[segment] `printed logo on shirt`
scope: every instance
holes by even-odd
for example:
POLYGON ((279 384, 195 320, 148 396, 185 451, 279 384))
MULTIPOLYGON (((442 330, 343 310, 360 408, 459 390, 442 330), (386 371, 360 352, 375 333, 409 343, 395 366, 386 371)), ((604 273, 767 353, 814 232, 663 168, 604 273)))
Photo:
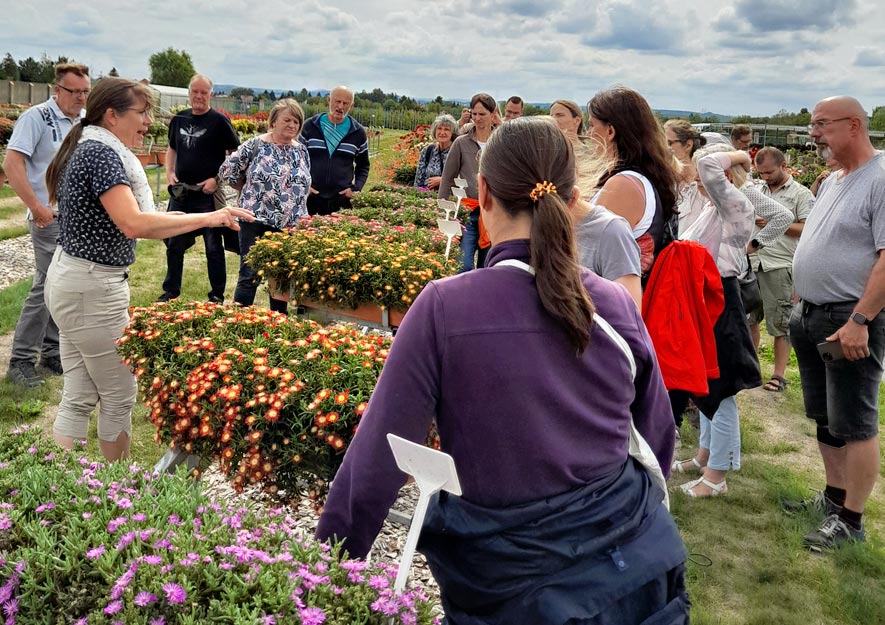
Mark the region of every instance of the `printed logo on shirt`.
POLYGON ((47 107, 40 109, 40 113, 43 120, 52 132, 52 142, 57 143, 62 140, 60 134, 55 118, 51 110, 47 107))
POLYGON ((204 128, 201 128, 197 126, 191 125, 184 128, 181 128, 179 132, 183 137, 184 144, 186 148, 191 149, 195 146, 196 140, 203 136, 208 131, 204 128))

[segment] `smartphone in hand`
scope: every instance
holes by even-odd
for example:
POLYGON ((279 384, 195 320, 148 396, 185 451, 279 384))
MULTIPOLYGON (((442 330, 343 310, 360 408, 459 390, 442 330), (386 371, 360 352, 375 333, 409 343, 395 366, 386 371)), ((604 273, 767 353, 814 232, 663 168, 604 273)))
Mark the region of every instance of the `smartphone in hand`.
POLYGON ((831 362, 843 359, 845 358, 841 343, 842 342, 838 341, 826 341, 818 344, 817 347, 819 353, 824 362, 831 362))

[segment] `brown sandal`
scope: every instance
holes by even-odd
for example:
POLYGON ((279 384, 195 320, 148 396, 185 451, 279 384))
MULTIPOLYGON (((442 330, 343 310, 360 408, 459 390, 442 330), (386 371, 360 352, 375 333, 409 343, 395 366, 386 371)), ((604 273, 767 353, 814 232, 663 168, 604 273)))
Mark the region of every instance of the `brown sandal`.
POLYGON ((764 390, 771 392, 783 392, 787 386, 788 382, 785 378, 779 376, 773 375, 770 381, 766 383, 763 387, 764 390))

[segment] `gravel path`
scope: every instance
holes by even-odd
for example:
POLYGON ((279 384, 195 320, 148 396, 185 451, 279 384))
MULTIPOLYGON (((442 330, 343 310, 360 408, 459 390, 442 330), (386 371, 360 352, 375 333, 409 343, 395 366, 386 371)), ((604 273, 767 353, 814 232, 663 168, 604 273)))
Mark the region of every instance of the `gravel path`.
POLYGON ((33 249, 30 236, 24 236, 0 241, 0 290, 14 283, 32 276, 34 271, 33 249))

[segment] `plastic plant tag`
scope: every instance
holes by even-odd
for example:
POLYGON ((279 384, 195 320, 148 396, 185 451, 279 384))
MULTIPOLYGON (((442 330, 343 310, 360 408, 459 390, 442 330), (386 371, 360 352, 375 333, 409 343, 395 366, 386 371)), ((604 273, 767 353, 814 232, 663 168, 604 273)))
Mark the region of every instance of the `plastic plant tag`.
POLYGON ((462 227, 460 222, 447 219, 437 219, 437 224, 439 229, 447 238, 447 242, 445 254, 446 260, 449 257, 452 240, 454 236, 458 236, 462 234, 462 227))
POLYGON ((445 212, 445 216, 446 220, 452 219, 455 215, 457 211, 457 207, 456 203, 449 200, 442 199, 438 199, 437 202, 439 208, 445 212))
POLYGON ((399 469, 413 477, 419 490, 419 495, 399 567, 394 589, 395 594, 404 591, 406 581, 430 499, 437 492, 444 490, 457 496, 461 496, 461 489, 453 458, 449 455, 412 442, 388 432, 387 439, 399 469))
POLYGON ((467 188, 468 184, 467 180, 459 177, 458 177, 454 179, 454 183, 456 187, 463 188, 467 188))

